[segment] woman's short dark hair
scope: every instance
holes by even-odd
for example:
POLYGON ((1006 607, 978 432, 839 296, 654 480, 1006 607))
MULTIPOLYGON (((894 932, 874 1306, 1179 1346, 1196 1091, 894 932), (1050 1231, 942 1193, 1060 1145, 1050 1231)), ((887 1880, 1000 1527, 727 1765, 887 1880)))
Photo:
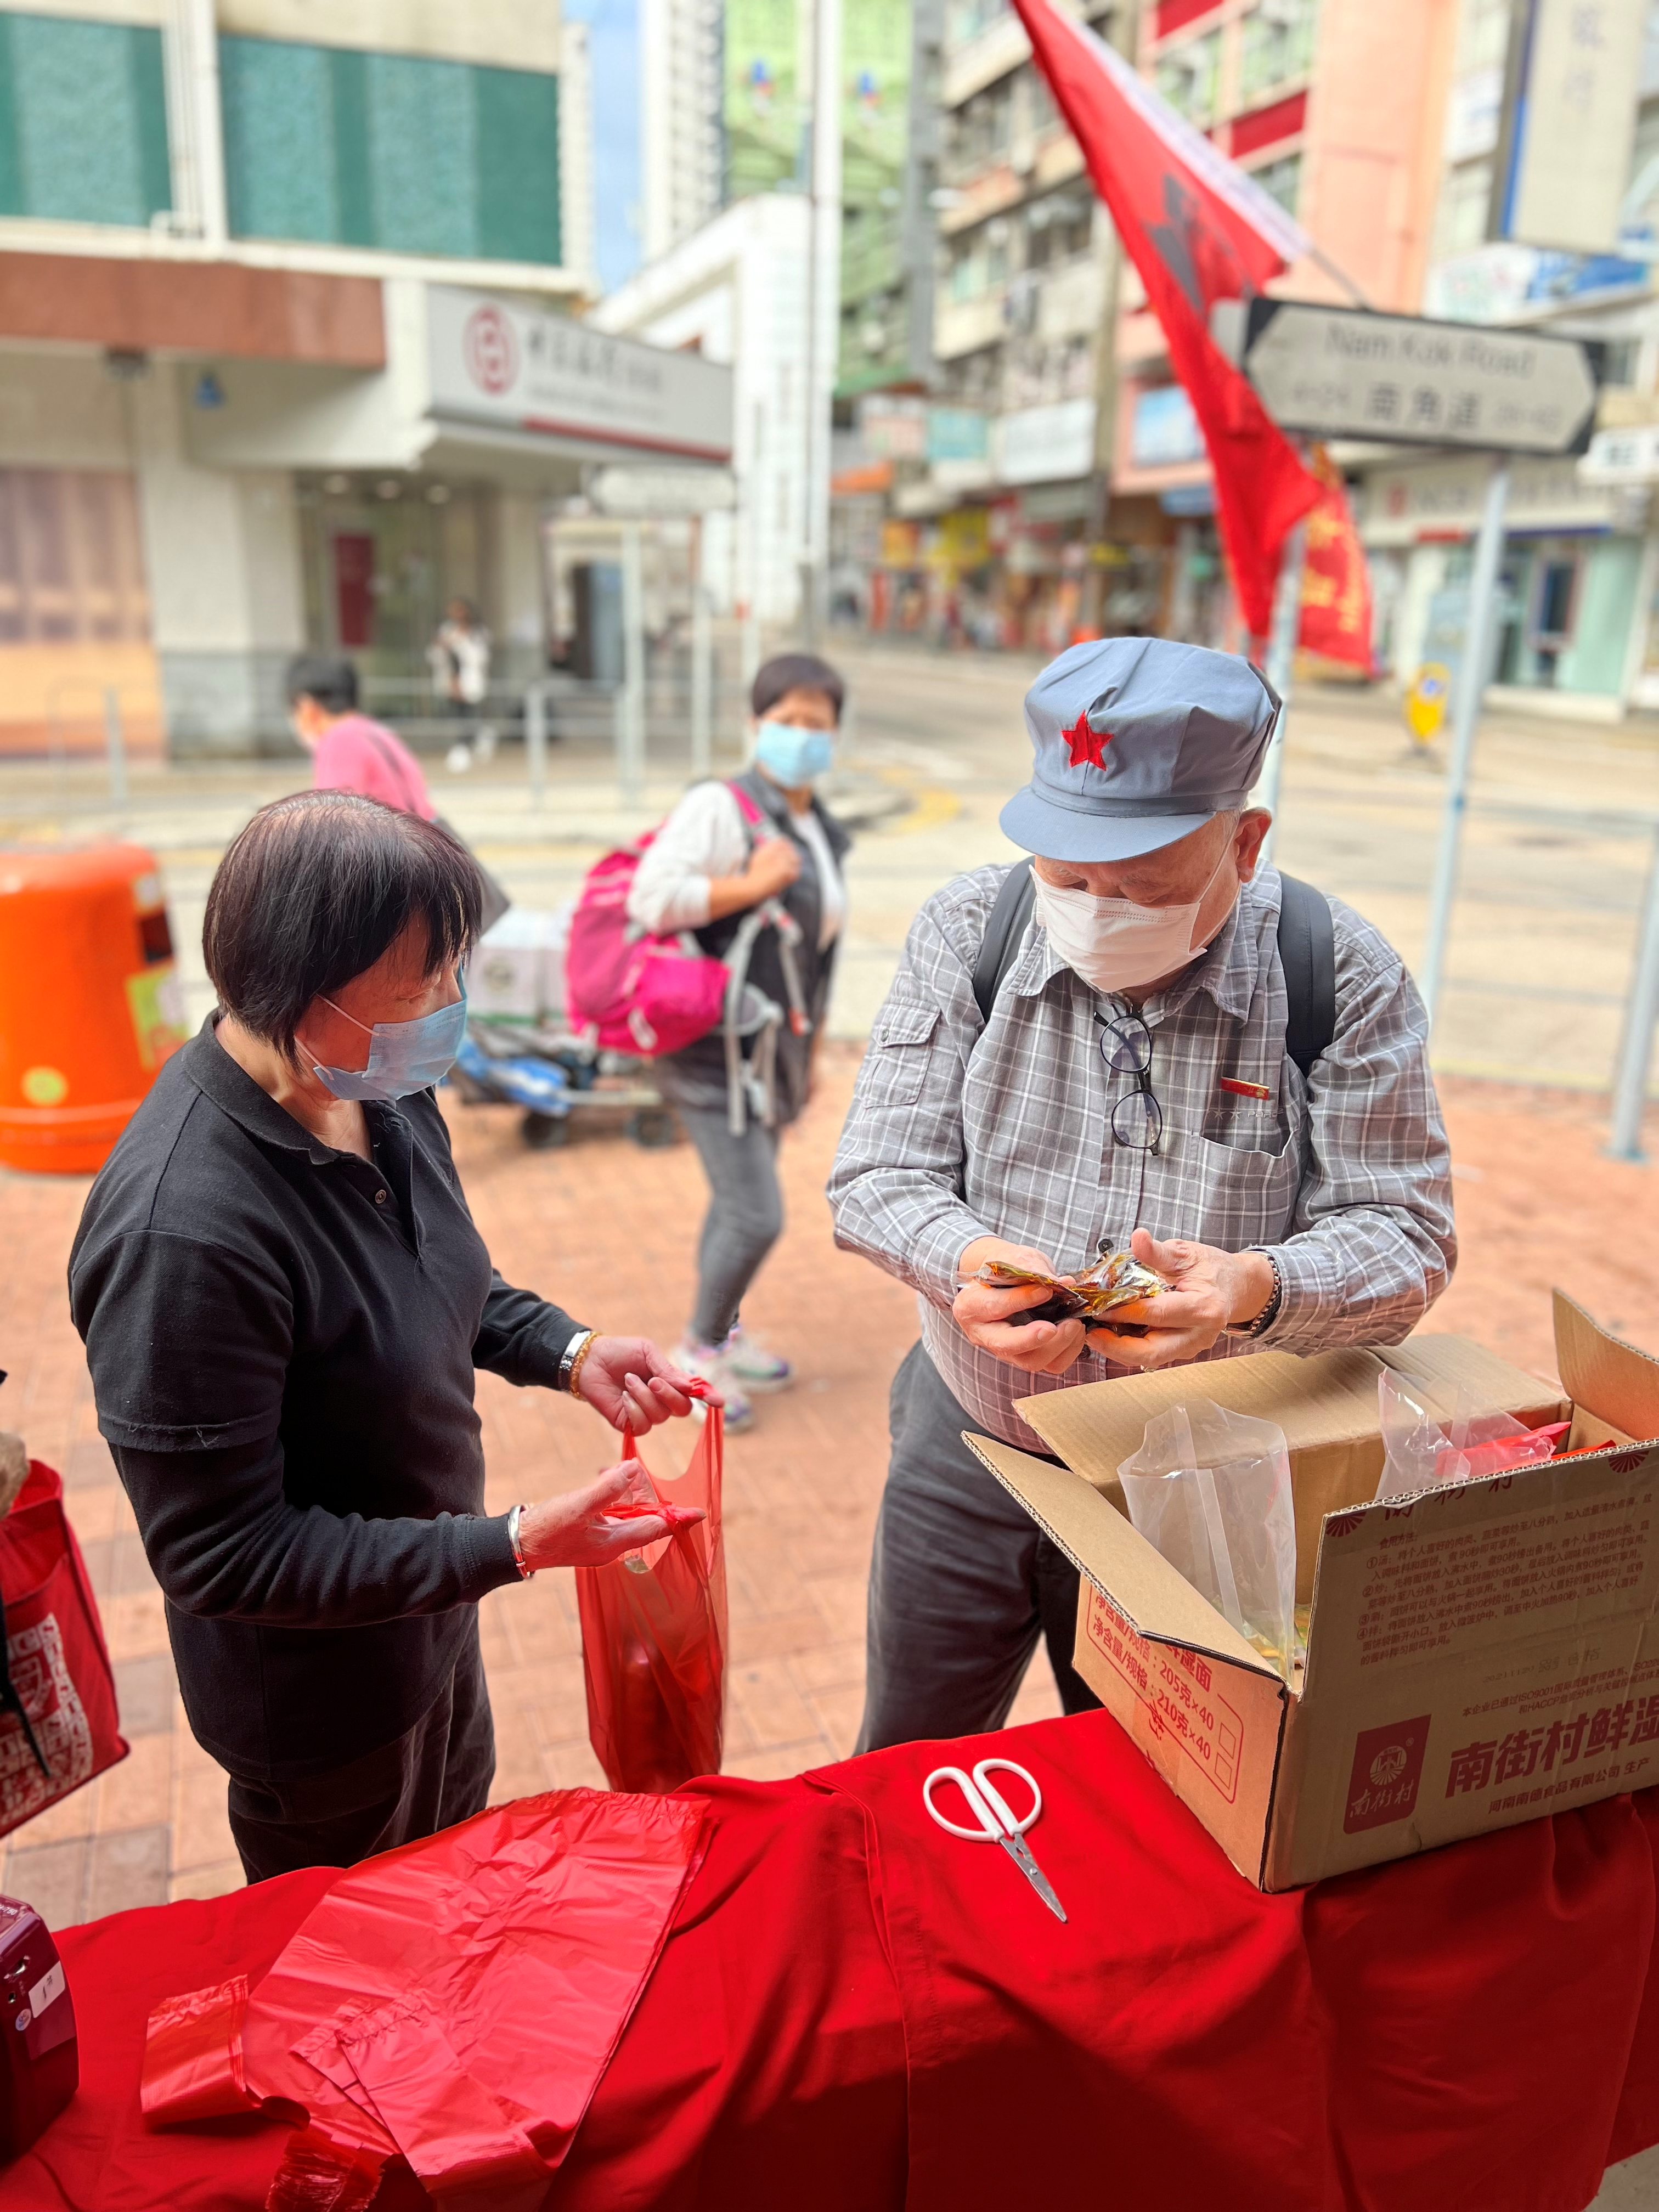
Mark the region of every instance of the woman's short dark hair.
POLYGON ((751 691, 751 710, 756 719, 763 719, 769 710, 791 690, 799 690, 816 691, 829 698, 839 724, 845 698, 844 680, 830 664, 815 655, 798 652, 777 655, 763 665, 754 678, 751 691))
POLYGON ((424 926, 428 975, 464 956, 478 933, 483 886, 477 866, 463 844, 440 825, 354 793, 324 789, 288 796, 258 810, 224 854, 209 890, 204 931, 205 965, 224 1010, 292 1060, 296 1028, 318 995, 331 995, 375 963, 412 922, 424 926))
POLYGON ((301 696, 309 696, 329 713, 343 714, 354 710, 359 703, 359 684, 355 665, 344 657, 301 654, 289 661, 285 676, 285 694, 290 707, 301 696))

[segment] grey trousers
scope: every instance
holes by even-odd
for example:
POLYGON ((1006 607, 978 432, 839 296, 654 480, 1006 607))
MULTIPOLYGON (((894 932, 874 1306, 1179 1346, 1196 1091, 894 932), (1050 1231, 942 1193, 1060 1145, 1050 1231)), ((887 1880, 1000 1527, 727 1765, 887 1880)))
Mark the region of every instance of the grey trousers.
POLYGON ((953 1397, 919 1341, 903 1360, 892 1385, 889 1412, 893 1450, 875 1537, 868 1597, 866 1706, 857 1749, 860 1753, 900 1742, 994 1730, 1004 1723, 1039 1637, 1044 1637, 1065 1711, 1092 1710, 1100 1702, 1072 1667, 1079 1581, 1078 1571, 962 1441, 961 1431, 976 1425, 953 1397))
POLYGON ((393 1741, 342 1766, 289 1778, 231 1774, 228 1792, 229 1824, 249 1882, 309 1866, 347 1867, 369 1856, 436 1832, 484 1808, 495 1766, 493 1725, 474 1610, 473 1624, 452 1674, 432 1708, 410 1729, 393 1741))
POLYGON ((720 1345, 736 1322, 742 1299, 783 1227, 783 1209, 775 1164, 777 1133, 751 1122, 740 1138, 731 1133, 724 1105, 714 1109, 676 1103, 676 1110, 702 1162, 711 1193, 698 1250, 699 1283, 691 1325, 694 1335, 704 1345, 720 1345))

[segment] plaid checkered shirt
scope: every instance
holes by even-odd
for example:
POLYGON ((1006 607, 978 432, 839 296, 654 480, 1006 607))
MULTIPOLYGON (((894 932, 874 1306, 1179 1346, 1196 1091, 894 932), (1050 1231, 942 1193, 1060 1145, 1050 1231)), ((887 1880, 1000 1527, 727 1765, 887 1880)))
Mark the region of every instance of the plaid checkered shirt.
POLYGON ((926 1347, 958 1401, 986 1431, 1027 1449, 1034 1437, 1014 1408, 1018 1398, 1126 1370, 1091 1349, 1060 1376, 1028 1376, 971 1344, 950 1316, 962 1252, 988 1234, 1041 1249, 1064 1272, 1127 1245, 1134 1227, 1232 1250, 1261 1246, 1276 1260, 1285 1284, 1280 1311, 1259 1339, 1220 1338, 1207 1358, 1271 1348, 1300 1352, 1400 1341, 1445 1287, 1456 1257, 1447 1140, 1428 1065, 1426 1013, 1400 958, 1375 928, 1334 898, 1337 1035, 1306 1081, 1284 1051, 1289 1004, 1276 942, 1280 878, 1269 868, 1247 886, 1206 955, 1140 1009, 1153 1041, 1150 1079, 1164 1115, 1162 1141, 1152 1154, 1114 1142, 1110 1109, 1134 1079, 1106 1068, 1096 1012, 1121 1012, 1060 961, 1035 920, 982 1026, 971 978, 1006 866, 987 866, 957 878, 924 904, 873 1031, 828 1187, 837 1240, 918 1290, 926 1347), (1221 1087, 1224 1079, 1265 1090, 1260 1097, 1221 1087))

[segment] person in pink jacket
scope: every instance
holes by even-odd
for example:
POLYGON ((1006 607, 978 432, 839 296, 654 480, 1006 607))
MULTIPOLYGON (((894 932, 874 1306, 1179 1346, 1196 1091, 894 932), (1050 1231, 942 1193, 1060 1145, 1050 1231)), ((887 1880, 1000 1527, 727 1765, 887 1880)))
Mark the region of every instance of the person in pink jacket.
POLYGON ((313 757, 313 788, 350 791, 429 821, 436 816, 418 761, 395 732, 358 710, 358 678, 351 661, 337 656, 301 655, 291 661, 285 674, 290 725, 298 740, 313 757))

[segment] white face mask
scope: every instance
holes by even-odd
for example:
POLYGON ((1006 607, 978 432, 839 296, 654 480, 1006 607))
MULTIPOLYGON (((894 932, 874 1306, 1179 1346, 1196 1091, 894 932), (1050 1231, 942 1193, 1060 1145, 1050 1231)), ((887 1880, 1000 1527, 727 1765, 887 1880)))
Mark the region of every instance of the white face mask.
POLYGON ((1172 974, 1208 949, 1208 942, 1194 942, 1200 910, 1232 848, 1228 842, 1199 896, 1188 903, 1152 908, 1127 899, 1097 896, 1082 889, 1054 887, 1033 871, 1035 910, 1059 957, 1096 990, 1109 994, 1134 989, 1172 974))

